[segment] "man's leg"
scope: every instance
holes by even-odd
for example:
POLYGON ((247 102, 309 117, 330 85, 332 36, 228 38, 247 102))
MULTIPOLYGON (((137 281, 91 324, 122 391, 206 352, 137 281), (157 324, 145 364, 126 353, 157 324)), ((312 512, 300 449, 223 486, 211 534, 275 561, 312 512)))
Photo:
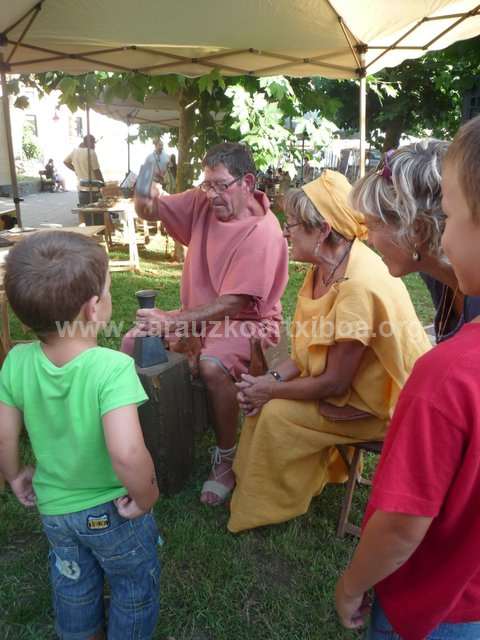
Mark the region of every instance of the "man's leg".
MULTIPOLYGON (((235 480, 232 467, 234 452, 239 413, 238 403, 236 398, 237 392, 234 382, 230 375, 222 368, 221 364, 209 359, 200 359, 200 375, 206 387, 216 436, 217 446, 220 450, 213 462, 212 470, 209 476, 209 481, 215 481, 222 485, 228 490, 232 490, 235 484, 235 480), (229 452, 222 456, 222 450, 229 452)), ((211 491, 203 490, 201 496, 201 503, 213 505, 221 504, 225 499, 211 491)))

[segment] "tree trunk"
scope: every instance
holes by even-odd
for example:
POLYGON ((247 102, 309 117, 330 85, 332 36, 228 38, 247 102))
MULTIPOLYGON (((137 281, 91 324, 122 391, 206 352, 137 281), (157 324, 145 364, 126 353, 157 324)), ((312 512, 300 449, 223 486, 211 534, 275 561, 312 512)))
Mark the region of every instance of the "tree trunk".
POLYGON ((399 145, 401 136, 403 132, 404 128, 404 117, 398 117, 391 121, 388 126, 385 130, 385 140, 383 146, 383 152, 385 152, 392 149, 396 149, 399 145))
MULTIPOLYGON (((190 148, 190 144, 193 133, 193 129, 194 111, 193 107, 187 108, 192 101, 187 88, 182 88, 178 95, 179 117, 178 152, 178 157, 176 183, 176 192, 183 192, 191 186, 192 176, 192 170, 190 148)), ((184 247, 179 243, 175 242, 174 259, 180 261, 184 261, 184 247)))

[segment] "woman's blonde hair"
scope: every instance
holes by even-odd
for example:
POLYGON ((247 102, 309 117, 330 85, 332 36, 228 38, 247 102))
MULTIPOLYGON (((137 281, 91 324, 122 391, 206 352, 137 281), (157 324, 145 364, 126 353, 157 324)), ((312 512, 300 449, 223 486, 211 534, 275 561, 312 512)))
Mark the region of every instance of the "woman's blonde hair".
POLYGON ((416 245, 426 245, 430 253, 439 255, 441 237, 444 227, 444 216, 441 207, 441 168, 443 159, 447 151, 449 142, 433 139, 424 139, 415 143, 401 147, 385 158, 383 168, 370 173, 355 184, 351 193, 351 201, 354 207, 365 214, 378 217, 386 224, 392 227, 399 242, 410 250, 416 245))
MULTIPOLYGON (((303 225, 306 231, 309 232, 316 228, 320 228, 326 221, 306 194, 302 189, 295 188, 287 191, 284 202, 285 214, 289 215, 303 225)), ((328 240, 337 245, 344 237, 332 228, 328 240)))

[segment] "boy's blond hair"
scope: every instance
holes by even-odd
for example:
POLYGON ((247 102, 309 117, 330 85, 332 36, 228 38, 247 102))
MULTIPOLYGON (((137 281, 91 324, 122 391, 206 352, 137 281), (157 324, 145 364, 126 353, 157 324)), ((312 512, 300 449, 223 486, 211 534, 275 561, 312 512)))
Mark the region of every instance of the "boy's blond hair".
POLYGON ((480 221, 480 116, 477 116, 462 126, 457 133, 446 154, 444 162, 454 166, 457 172, 460 184, 473 218, 476 221, 480 221))
POLYGON ((27 237, 12 248, 6 259, 5 288, 8 300, 14 312, 23 324, 31 328, 40 338, 56 331, 59 324, 73 321, 78 315, 84 303, 94 296, 100 297, 104 291, 108 268, 108 258, 106 252, 93 240, 78 233, 58 231, 41 231, 27 237))

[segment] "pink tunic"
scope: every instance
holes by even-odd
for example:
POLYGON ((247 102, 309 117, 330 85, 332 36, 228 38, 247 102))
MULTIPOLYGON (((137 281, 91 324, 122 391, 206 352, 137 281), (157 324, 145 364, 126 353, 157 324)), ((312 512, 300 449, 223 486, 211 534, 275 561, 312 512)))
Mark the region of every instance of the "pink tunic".
POLYGON ((230 294, 251 296, 251 303, 235 318, 231 318, 227 326, 223 323, 209 323, 203 338, 202 356, 217 357, 234 377, 247 370, 250 357, 250 332, 260 334, 267 344, 276 343, 281 319, 281 297, 288 281, 288 248, 277 219, 270 209, 268 200, 262 192, 255 192, 255 197, 264 210, 264 215, 232 220, 225 222, 218 220, 211 209, 206 195, 198 189, 192 189, 183 193, 157 198, 154 203, 155 217, 163 221, 168 232, 173 238, 188 247, 181 283, 181 303, 183 309, 191 309, 211 303, 220 296, 230 294))

